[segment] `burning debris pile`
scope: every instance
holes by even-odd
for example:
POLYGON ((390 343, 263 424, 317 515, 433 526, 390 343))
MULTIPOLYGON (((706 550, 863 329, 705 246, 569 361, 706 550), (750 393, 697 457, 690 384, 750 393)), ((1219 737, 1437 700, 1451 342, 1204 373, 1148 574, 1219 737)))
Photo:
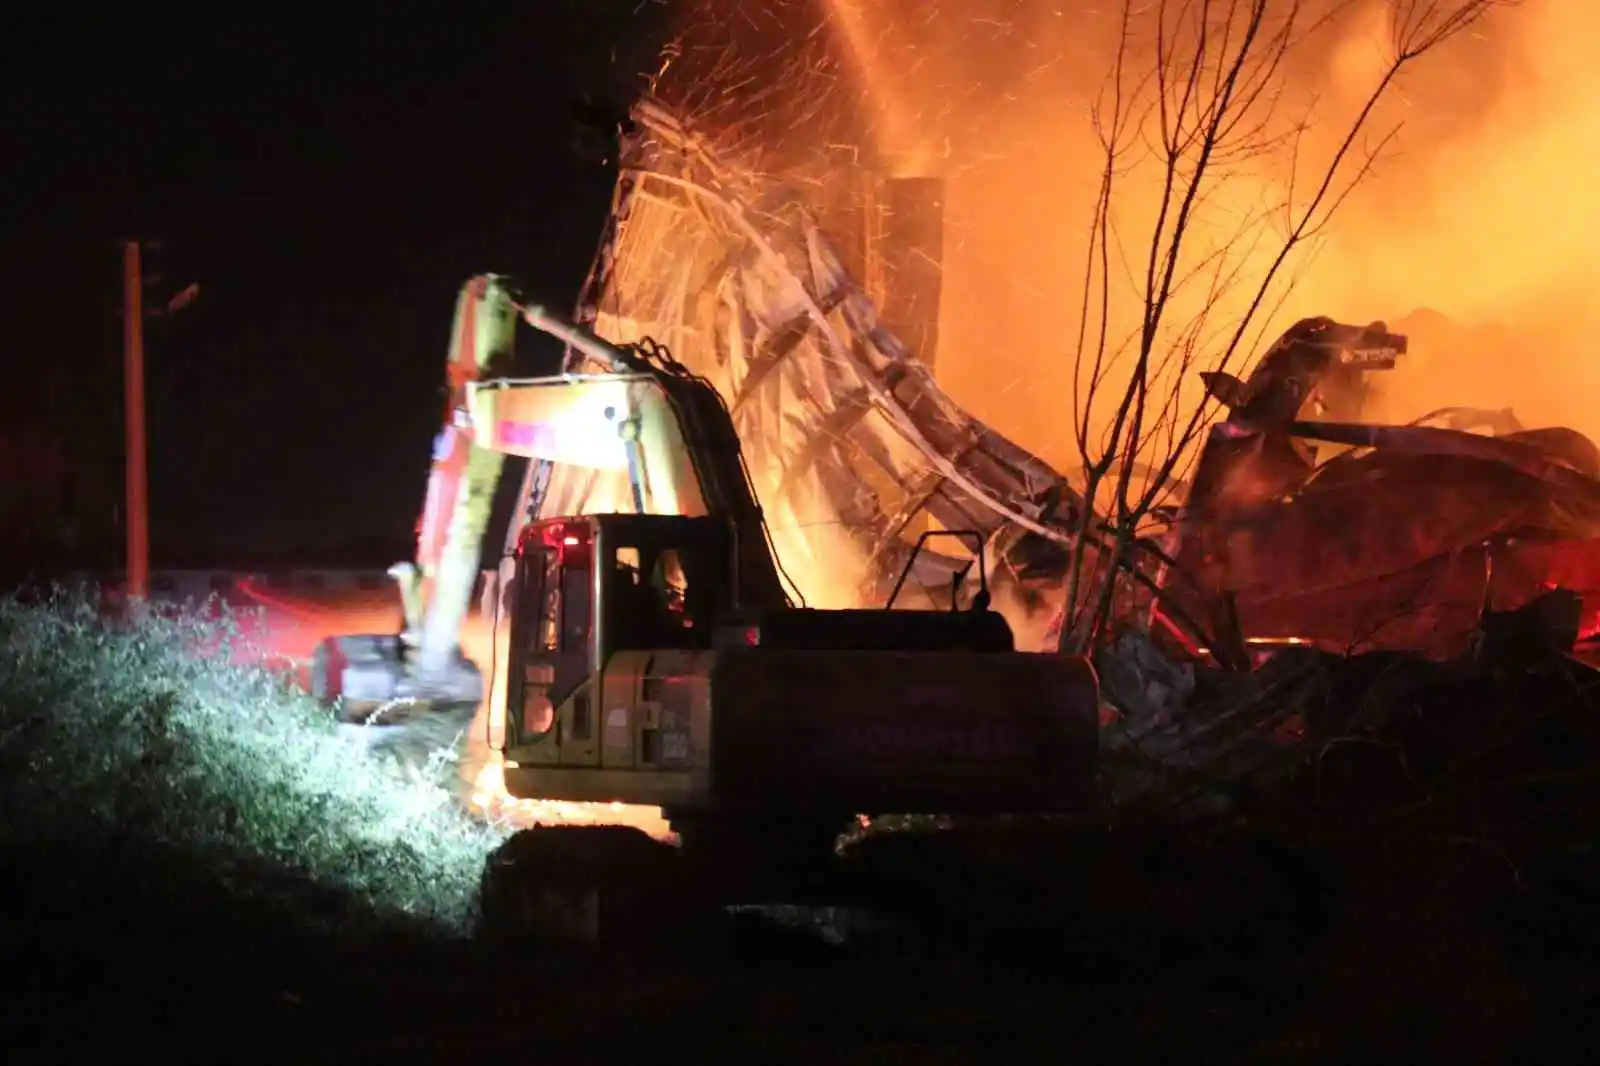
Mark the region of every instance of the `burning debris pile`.
POLYGON ((1403 780, 1420 802, 1439 785, 1434 778, 1480 744, 1497 744, 1600 695, 1600 675, 1563 652, 1574 642, 1581 603, 1574 594, 1557 590, 1517 611, 1487 613, 1474 632, 1470 649, 1458 658, 1435 662, 1408 652, 1376 651, 1346 657, 1307 644, 1276 649, 1252 672, 1233 672, 1174 661, 1137 631, 1129 631, 1099 654, 1101 681, 1111 715, 1103 730, 1109 805, 1123 817, 1178 812, 1200 815, 1234 809, 1247 796, 1306 785, 1305 773, 1315 777, 1310 794, 1298 798, 1313 806, 1359 798, 1338 794, 1338 777, 1353 766, 1382 764, 1389 781, 1374 789, 1369 801, 1403 780))
MULTIPOLYGON (((1187 499, 1166 543, 1173 564, 1161 598, 1181 605, 1215 635, 1233 628, 1248 639, 1309 641, 1333 650, 1408 649, 1439 658, 1462 654, 1483 610, 1516 610, 1558 585, 1593 599, 1600 586, 1600 458, 1590 440, 1567 427, 1524 429, 1510 412, 1446 408, 1400 426, 1361 422, 1371 371, 1389 370, 1406 350, 1407 338, 1377 324, 1362 330, 1316 319, 1291 328, 1245 382, 1211 374, 1207 387, 1228 411, 1203 444, 1187 499)), ((1591 601, 1579 633, 1588 636, 1597 604, 1591 601)))
MULTIPOLYGON (((1107 650, 1102 681, 1119 714, 1102 732, 1104 778, 1113 825, 1166 826, 1190 849, 1199 841, 1270 841, 1308 862, 1326 899, 1340 901, 1341 913, 1384 943, 1429 943, 1454 950, 1468 938, 1490 936, 1499 947, 1552 963, 1595 948, 1593 901, 1600 874, 1593 857, 1600 743, 1600 674, 1564 652, 1576 637, 1582 601, 1573 593, 1555 591, 1516 611, 1486 613, 1463 654, 1440 662, 1393 649, 1343 656, 1307 645, 1279 650, 1251 673, 1182 669, 1134 640, 1107 650)), ((1201 906, 1237 907, 1226 886, 1201 906)))
MULTIPOLYGON (((1401 426, 1364 423, 1374 374, 1395 367, 1409 340, 1381 323, 1354 326, 1316 317, 1289 328, 1246 379, 1207 374, 1206 391, 1223 412, 1201 442, 1192 475, 1129 553, 1127 590, 1097 658, 1106 704, 1104 795, 1113 821, 1254 819, 1290 828, 1301 837, 1372 833, 1377 810, 1390 828, 1427 825, 1437 839, 1495 839, 1484 822, 1536 816, 1519 767, 1589 749, 1596 676, 1570 655, 1593 630, 1600 566, 1600 453, 1571 429, 1526 429, 1508 412, 1446 408, 1401 426), (1495 815, 1477 804, 1490 790, 1508 799, 1495 815)), ((963 411, 940 388, 929 366, 932 313, 859 281, 887 251, 859 214, 829 206, 840 192, 816 176, 774 174, 747 145, 729 152, 657 101, 645 99, 627 122, 611 228, 579 312, 608 338, 658 340, 728 398, 781 554, 813 599, 878 603, 909 559, 913 586, 931 604, 950 604, 950 582, 977 560, 966 544, 917 551, 921 530, 972 530, 983 545, 987 573, 1019 634, 1034 628, 1026 600, 1059 614, 1071 562, 1085 502, 1068 478, 963 411), (827 585, 844 554, 862 561, 849 580, 827 585)), ((884 195, 891 181, 851 172, 884 195)))
POLYGON ((1368 374, 1393 368, 1409 342, 1379 322, 1363 328, 1314 319, 1289 329, 1245 382, 1213 374, 1206 385, 1227 414, 1208 431, 1183 500, 1157 548, 1163 559, 1137 609, 1116 618, 1115 635, 1095 655, 1103 690, 1102 789, 1110 824, 1182 824, 1187 832, 1266 834, 1324 858, 1343 882, 1358 881, 1395 900, 1486 898, 1530 903, 1564 924, 1595 879, 1587 861, 1600 741, 1600 675, 1589 664, 1596 610, 1600 489, 1593 443, 1565 428, 1526 429, 1510 412, 1449 408, 1397 427, 1360 421, 1373 389, 1368 374))

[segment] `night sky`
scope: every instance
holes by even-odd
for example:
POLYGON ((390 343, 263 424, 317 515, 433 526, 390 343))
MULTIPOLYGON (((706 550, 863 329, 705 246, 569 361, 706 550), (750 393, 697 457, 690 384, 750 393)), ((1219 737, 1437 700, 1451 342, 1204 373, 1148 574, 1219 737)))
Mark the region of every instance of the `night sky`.
MULTIPOLYGON (((613 176, 603 162, 578 150, 579 100, 625 100, 636 72, 648 66, 667 14, 647 0, 539 0, 535 3, 488 2, 446 11, 437 5, 389 5, 381 19, 335 14, 321 24, 300 15, 250 23, 190 6, 164 17, 148 6, 97 9, 88 19, 44 8, 4 18, 5 196, 0 216, 9 261, 0 318, 7 349, 0 441, 28 437, 68 441, 81 538, 117 545, 123 455, 119 240, 139 236, 164 242, 145 267, 158 276, 146 304, 162 303, 190 280, 202 284, 200 300, 167 322, 151 322, 147 342, 152 545, 157 566, 222 551, 294 547, 310 554, 367 537, 406 547, 421 497, 440 402, 443 363, 457 288, 473 272, 504 271, 556 306, 571 306, 599 239, 613 176)), ((536 341, 522 346, 523 370, 535 372, 555 354, 536 341)))

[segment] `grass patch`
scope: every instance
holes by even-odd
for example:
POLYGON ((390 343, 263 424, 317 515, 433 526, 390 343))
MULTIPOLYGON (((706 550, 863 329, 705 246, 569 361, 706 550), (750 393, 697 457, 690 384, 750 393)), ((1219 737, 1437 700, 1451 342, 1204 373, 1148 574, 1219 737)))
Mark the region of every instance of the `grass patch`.
POLYGON ((31 904, 11 914, 13 924, 93 923, 92 910, 116 915, 138 900, 142 927, 154 932, 149 908, 161 904, 187 925, 202 917, 265 926, 260 932, 376 932, 401 926, 444 935, 466 935, 474 921, 484 860, 507 831, 469 816, 443 786, 404 779, 281 674, 264 667, 239 638, 236 621, 225 608, 140 610, 135 618, 107 619, 90 600, 59 594, 39 603, 0 600, 0 858, 8 888, 22 891, 31 904))

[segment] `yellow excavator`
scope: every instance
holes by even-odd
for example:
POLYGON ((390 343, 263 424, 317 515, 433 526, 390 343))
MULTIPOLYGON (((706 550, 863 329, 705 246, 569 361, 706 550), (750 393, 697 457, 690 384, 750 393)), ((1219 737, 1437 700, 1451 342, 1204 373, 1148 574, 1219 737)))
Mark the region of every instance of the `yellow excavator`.
POLYGON ((400 634, 330 636, 313 657, 313 689, 345 719, 392 729, 431 719, 444 735, 463 731, 492 686, 462 651, 460 637, 480 573, 485 535, 505 456, 533 462, 510 537, 512 566, 498 598, 509 623, 503 705, 490 708, 504 725, 505 788, 512 796, 661 806, 685 849, 739 855, 747 869, 772 868, 775 856, 825 849, 856 815, 886 813, 1080 813, 1094 801, 1099 695, 1093 669, 1083 659, 1016 651, 1009 623, 989 606, 981 537, 967 537, 979 586, 962 601, 959 575, 947 610, 872 608, 828 611, 798 606, 775 553, 730 415, 717 390, 653 345, 617 345, 519 298, 501 275, 471 278, 460 295, 448 364, 449 393, 413 562, 395 566, 406 624, 400 634), (530 379, 504 378, 519 323, 552 334, 599 371, 530 379), (562 498, 610 499, 612 513, 558 513, 562 498), (612 494, 550 491, 577 483, 616 486, 612 494))

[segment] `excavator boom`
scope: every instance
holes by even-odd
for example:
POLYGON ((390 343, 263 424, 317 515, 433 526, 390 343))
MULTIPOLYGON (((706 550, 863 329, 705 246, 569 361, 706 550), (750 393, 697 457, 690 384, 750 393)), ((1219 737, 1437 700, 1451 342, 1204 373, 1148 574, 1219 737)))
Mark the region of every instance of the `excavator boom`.
POLYGON ((471 278, 460 292, 447 368, 448 396, 419 527, 415 565, 398 565, 390 571, 400 584, 408 634, 416 645, 417 674, 425 683, 447 683, 480 565, 483 541, 503 465, 503 453, 480 445, 465 409, 475 382, 511 360, 517 314, 507 286, 493 274, 471 278))

